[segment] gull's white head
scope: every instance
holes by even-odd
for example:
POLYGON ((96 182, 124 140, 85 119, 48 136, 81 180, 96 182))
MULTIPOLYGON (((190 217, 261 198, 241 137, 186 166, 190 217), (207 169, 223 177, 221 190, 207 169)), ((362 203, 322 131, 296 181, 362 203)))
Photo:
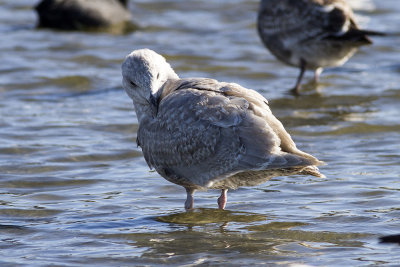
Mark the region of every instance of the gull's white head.
POLYGON ((132 52, 126 57, 122 65, 123 86, 129 97, 137 104, 147 105, 152 103, 159 90, 168 79, 179 79, 178 75, 174 72, 169 63, 167 63, 164 57, 149 49, 139 49, 132 52))

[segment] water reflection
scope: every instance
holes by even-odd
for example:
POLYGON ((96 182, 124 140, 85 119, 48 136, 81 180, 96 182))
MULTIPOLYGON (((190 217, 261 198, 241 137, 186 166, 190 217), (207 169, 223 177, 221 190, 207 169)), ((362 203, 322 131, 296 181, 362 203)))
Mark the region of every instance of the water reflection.
POLYGON ((207 209, 203 209, 192 212, 156 217, 157 221, 165 222, 170 225, 169 230, 155 233, 123 233, 119 234, 99 235, 101 239, 122 240, 136 248, 145 248, 140 258, 151 258, 153 263, 178 264, 204 262, 211 263, 226 262, 239 256, 246 262, 254 260, 271 261, 276 261, 285 257, 288 262, 295 262, 305 255, 314 256, 332 252, 333 247, 340 248, 363 247, 364 243, 358 240, 370 237, 366 234, 311 231, 307 231, 295 229, 308 224, 301 222, 273 222, 250 226, 243 226, 249 223, 256 223, 266 219, 265 216, 253 214, 240 213, 239 215, 229 211, 222 211, 207 209), (229 224, 241 224, 238 228, 230 229, 229 224), (227 215, 225 219, 220 217, 222 214, 227 215), (174 224, 180 225, 176 228, 174 224))
POLYGON ((217 224, 222 223, 224 224, 230 222, 245 222, 250 223, 258 221, 262 221, 266 219, 266 216, 244 212, 215 209, 210 209, 200 208, 187 212, 182 212, 168 215, 160 216, 156 217, 156 220, 161 222, 188 225, 197 225, 213 223, 217 224))

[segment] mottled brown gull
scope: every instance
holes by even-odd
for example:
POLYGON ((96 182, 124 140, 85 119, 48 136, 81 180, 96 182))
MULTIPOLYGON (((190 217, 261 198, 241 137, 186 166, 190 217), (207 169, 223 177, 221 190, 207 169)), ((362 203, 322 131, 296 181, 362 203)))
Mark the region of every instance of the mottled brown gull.
POLYGON ((147 164, 170 182, 183 186, 187 190, 186 209, 193 209, 193 194, 195 190, 221 189, 221 195, 218 199, 219 208, 225 209, 227 189, 235 189, 241 186, 253 186, 264 182, 275 176, 301 174, 323 177, 316 166, 322 164, 318 159, 299 150, 281 123, 270 111, 267 100, 257 92, 233 83, 227 83, 205 78, 180 79, 171 67, 162 56, 149 49, 134 50, 128 55, 122 65, 123 86, 133 102, 139 124, 137 143, 142 149, 147 164))
POLYGON ((359 29, 350 6, 345 0, 262 0, 260 4, 257 22, 258 26, 258 32, 264 44, 275 57, 286 64, 301 68, 293 93, 299 94, 300 87, 303 76, 306 69, 315 70, 314 78, 317 83, 319 75, 325 67, 330 67, 339 66, 345 63, 357 50, 359 46, 371 44, 372 42, 367 35, 384 35, 381 33, 359 29))

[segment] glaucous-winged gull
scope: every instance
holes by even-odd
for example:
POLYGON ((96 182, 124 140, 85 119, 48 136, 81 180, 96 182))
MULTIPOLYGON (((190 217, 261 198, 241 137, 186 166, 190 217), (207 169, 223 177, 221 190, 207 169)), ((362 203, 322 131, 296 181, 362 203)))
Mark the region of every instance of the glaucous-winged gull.
POLYGON ((314 78, 317 83, 319 75, 325 67, 339 66, 345 63, 357 50, 359 46, 373 44, 367 35, 383 35, 382 33, 366 30, 359 29, 350 6, 345 0, 261 0, 259 8, 257 23, 259 36, 264 44, 275 57, 286 64, 301 68, 295 87, 291 90, 296 94, 299 94, 302 79, 306 69, 314 70, 314 78))
POLYGON ((162 56, 149 49, 134 50, 128 55, 122 65, 123 86, 133 102, 139 124, 137 143, 142 149, 147 164, 170 182, 183 186, 187 190, 186 209, 193 209, 193 192, 198 189, 221 189, 221 195, 218 199, 219 208, 225 209, 227 189, 235 189, 241 186, 254 186, 276 176, 298 174, 307 174, 324 178, 316 166, 322 164, 318 159, 299 150, 281 123, 270 111, 267 100, 257 92, 233 83, 219 82, 213 79, 201 78, 180 79, 171 67, 162 56))

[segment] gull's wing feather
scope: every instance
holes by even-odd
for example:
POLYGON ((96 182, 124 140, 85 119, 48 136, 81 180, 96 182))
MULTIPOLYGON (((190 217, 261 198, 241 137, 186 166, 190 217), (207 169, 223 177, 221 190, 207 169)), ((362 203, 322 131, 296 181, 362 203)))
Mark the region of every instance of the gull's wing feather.
MULTIPOLYGON (((224 93, 229 96, 241 97, 245 99, 249 102, 249 107, 248 111, 251 116, 248 116, 249 120, 244 122, 239 128, 241 131, 241 139, 249 138, 248 146, 252 143, 257 144, 258 139, 252 139, 255 133, 261 129, 263 129, 263 134, 260 138, 260 140, 268 138, 272 139, 277 138, 279 142, 274 144, 276 147, 267 151, 272 151, 276 149, 281 152, 278 155, 269 155, 275 157, 273 162, 278 166, 284 166, 285 164, 292 165, 284 161, 293 154, 297 160, 301 158, 303 162, 297 165, 302 165, 306 163, 302 159, 307 159, 307 165, 317 165, 324 164, 314 157, 297 149, 296 145, 289 134, 285 129, 282 124, 272 113, 265 98, 256 91, 247 89, 237 84, 231 83, 224 87, 224 93), (247 125, 248 123, 252 123, 250 128, 247 125), (251 121, 258 122, 253 124, 251 121), (246 132, 248 130, 251 132, 246 132)), ((270 163, 269 168, 274 168, 273 164, 270 163)), ((267 147, 260 146, 261 150, 267 147)))
POLYGON ((261 170, 277 168, 288 168, 294 166, 305 166, 321 163, 313 157, 297 149, 289 134, 285 131, 282 125, 272 114, 267 104, 267 100, 258 93, 235 84, 221 83, 211 79, 184 79, 167 82, 161 92, 156 120, 147 123, 143 121, 139 128, 138 138, 148 165, 155 168, 166 178, 179 184, 196 185, 203 187, 214 181, 245 170, 261 170))
POLYGON ((354 21, 353 14, 349 5, 343 0, 270 0, 262 2, 258 17, 258 28, 260 35, 266 38, 280 38, 284 39, 283 45, 287 48, 306 42, 309 40, 340 37, 350 30, 353 31, 358 28, 354 21))

